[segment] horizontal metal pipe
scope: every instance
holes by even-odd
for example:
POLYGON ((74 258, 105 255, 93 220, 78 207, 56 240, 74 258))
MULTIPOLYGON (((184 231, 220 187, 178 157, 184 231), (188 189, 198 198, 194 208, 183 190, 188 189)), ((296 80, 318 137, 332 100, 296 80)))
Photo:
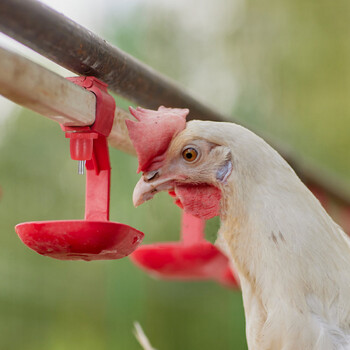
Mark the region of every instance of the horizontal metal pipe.
POLYGON ((13 52, 0 48, 0 94, 16 103, 35 111, 60 123, 68 126, 72 125, 79 126, 90 125, 94 123, 95 117, 95 106, 96 100, 94 95, 54 73, 13 52))

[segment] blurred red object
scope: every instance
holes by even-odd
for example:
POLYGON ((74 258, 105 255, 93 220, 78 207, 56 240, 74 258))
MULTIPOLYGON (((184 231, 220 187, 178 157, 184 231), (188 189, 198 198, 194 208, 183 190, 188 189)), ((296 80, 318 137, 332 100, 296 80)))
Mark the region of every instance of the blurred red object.
POLYGON ((183 211, 182 221, 181 242, 159 243, 140 246, 130 257, 135 264, 145 270, 153 276, 165 279, 188 280, 214 280, 226 286, 234 288, 239 288, 239 283, 233 275, 229 265, 228 258, 215 246, 211 243, 205 240, 204 233, 205 221, 183 211))

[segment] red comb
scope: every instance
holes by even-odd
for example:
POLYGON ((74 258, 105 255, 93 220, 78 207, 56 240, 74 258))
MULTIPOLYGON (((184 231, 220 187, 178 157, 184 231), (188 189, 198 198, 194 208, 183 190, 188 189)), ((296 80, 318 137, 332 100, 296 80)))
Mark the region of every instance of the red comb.
POLYGON ((138 107, 136 109, 129 107, 130 113, 139 121, 137 122, 126 119, 126 123, 130 138, 135 148, 138 157, 139 165, 137 172, 144 171, 151 171, 157 169, 165 158, 165 154, 172 139, 176 134, 185 129, 186 123, 186 117, 189 113, 189 109, 169 108, 162 106, 160 106, 157 111, 145 109, 138 107))

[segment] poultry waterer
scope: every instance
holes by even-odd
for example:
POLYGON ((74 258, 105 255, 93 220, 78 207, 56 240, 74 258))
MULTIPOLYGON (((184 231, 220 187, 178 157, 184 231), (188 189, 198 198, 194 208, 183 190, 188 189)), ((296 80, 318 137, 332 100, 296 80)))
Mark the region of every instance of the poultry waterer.
POLYGON ((228 258, 215 246, 211 243, 205 240, 204 235, 205 220, 196 217, 183 211, 182 219, 181 242, 175 242, 150 244, 140 246, 130 257, 133 262, 140 267, 156 277, 167 279, 190 280, 214 280, 226 286, 230 287, 237 288, 239 285, 230 268, 228 258))
POLYGON ((70 150, 72 159, 86 162, 86 187, 85 220, 51 221, 27 222, 19 224, 15 227, 16 232, 22 241, 30 248, 43 255, 62 260, 94 260, 117 259, 127 256, 135 250, 144 237, 143 233, 127 225, 109 221, 110 183, 111 171, 107 141, 107 137, 111 130, 114 117, 115 103, 113 98, 108 94, 106 85, 93 77, 76 77, 69 80, 93 92, 96 96, 96 121, 91 127, 62 127, 70 141, 70 150))

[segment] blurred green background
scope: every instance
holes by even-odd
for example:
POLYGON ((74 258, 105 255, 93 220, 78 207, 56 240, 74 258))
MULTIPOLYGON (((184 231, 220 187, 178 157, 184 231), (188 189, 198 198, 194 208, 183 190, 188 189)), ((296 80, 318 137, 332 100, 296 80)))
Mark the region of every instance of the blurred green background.
MULTIPOLYGON (((191 349, 246 349, 243 308, 240 293, 226 289, 211 282, 184 283, 154 280, 131 264, 128 259, 103 262, 62 262, 37 255, 21 244, 14 231, 14 225, 23 221, 83 218, 85 178, 76 174, 76 163, 69 158, 69 145, 58 125, 27 110, 16 110, 0 127, 0 278, 0 349, 17 350, 114 349, 127 350, 140 349, 132 333, 133 321, 139 321, 155 347, 160 350, 191 349)), ((310 160, 338 174, 339 178, 350 184, 350 101, 349 97, 350 87, 350 4, 349 0, 328 1, 274 0, 198 1, 141 1, 135 1, 123 12, 107 11, 101 36, 163 73, 175 79, 205 102, 233 118, 269 134, 289 145, 300 158, 310 160)), ((162 194, 139 208, 133 209, 131 198, 133 188, 139 177, 136 173, 138 160, 111 148, 112 175, 111 220, 129 224, 145 232, 145 243, 179 239, 180 212, 167 195, 162 194)), ((207 224, 207 235, 212 241, 220 223, 215 218, 207 224)), ((129 104, 117 98, 117 103, 124 108, 129 104)))

